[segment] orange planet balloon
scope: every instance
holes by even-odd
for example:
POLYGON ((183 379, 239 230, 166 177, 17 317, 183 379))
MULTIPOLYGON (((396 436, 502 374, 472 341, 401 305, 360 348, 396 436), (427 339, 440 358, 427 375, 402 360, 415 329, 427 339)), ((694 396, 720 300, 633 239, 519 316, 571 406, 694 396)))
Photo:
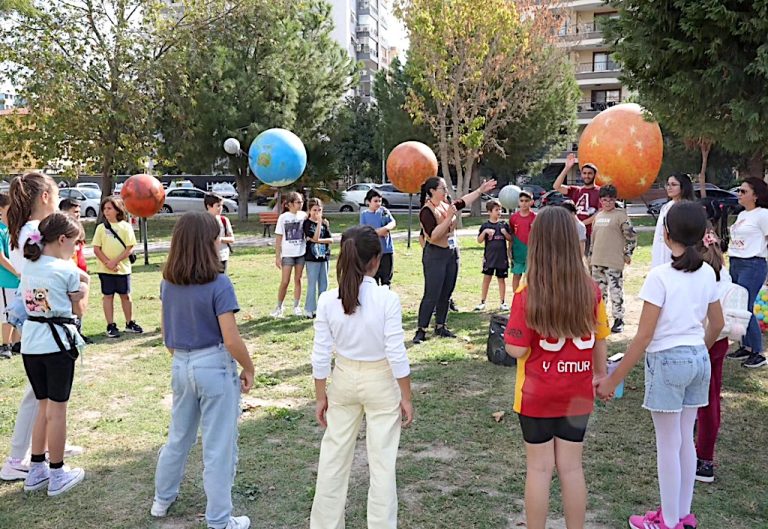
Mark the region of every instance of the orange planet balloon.
POLYGON ((422 185, 427 179, 437 175, 438 165, 436 157, 433 151, 423 143, 414 141, 408 141, 398 145, 392 150, 387 159, 386 166, 387 175, 392 183, 401 191, 405 193, 419 193, 422 185))
POLYGON ((127 179, 122 188, 121 192, 121 196, 129 213, 135 216, 145 218, 151 217, 161 209, 165 200, 165 191, 160 181, 151 175, 143 174, 136 174, 127 179))
POLYGON ((616 187, 620 198, 627 199, 639 197, 649 189, 657 178, 662 163, 663 153, 663 139, 658 123, 644 120, 642 107, 633 103, 627 103, 614 106, 598 114, 581 135, 578 153, 579 164, 593 163, 598 169, 597 180, 598 186, 610 184, 616 187))

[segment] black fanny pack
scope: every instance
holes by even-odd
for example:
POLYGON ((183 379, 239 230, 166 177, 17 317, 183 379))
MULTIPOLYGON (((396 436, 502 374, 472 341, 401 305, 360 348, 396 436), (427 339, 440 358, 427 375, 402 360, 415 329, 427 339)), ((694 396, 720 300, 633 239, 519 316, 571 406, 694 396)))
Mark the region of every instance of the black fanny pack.
POLYGON ((69 355, 75 360, 79 355, 77 344, 74 334, 67 325, 77 325, 77 320, 73 318, 58 317, 27 316, 29 321, 47 324, 60 351, 69 355), (55 327, 63 328, 69 347, 66 347, 55 327))

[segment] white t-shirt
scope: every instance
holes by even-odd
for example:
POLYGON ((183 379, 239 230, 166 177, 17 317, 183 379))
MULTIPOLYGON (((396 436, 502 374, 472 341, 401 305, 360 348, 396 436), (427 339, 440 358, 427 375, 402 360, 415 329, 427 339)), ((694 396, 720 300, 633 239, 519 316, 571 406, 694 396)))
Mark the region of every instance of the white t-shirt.
POLYGON ((303 229, 303 222, 307 218, 307 214, 301 210, 296 213, 286 212, 281 214, 278 219, 275 230, 275 235, 282 235, 281 252, 281 257, 304 257, 306 250, 306 240, 303 229))
MULTIPOLYGON (((220 230, 219 237, 231 237, 233 233, 231 225, 227 217, 221 216, 215 216, 220 230)), ((228 261, 230 256, 230 249, 228 244, 224 243, 218 243, 219 258, 221 262, 228 261)))
POLYGON ((647 348, 647 352, 659 352, 678 346, 704 345, 705 330, 702 323, 706 317, 709 304, 719 300, 720 294, 714 271, 706 262, 696 272, 685 272, 673 269, 670 262, 651 269, 641 289, 639 297, 643 300, 661 308, 653 338, 647 348))
POLYGON ((744 258, 761 257, 768 257, 767 241, 768 233, 768 209, 757 207, 750 211, 745 210, 739 213, 735 223, 730 227, 731 241, 729 247, 729 253, 730 257, 744 258))
POLYGON ((664 221, 669 209, 676 203, 671 200, 661 207, 654 233, 654 237, 652 245, 652 253, 651 268, 673 261, 671 251, 664 241, 664 221))
POLYGON ((38 229, 40 222, 39 220, 30 220, 23 225, 20 231, 18 240, 19 244, 19 248, 12 248, 10 254, 10 261, 16 271, 21 275, 26 265, 29 261, 23 257, 23 248, 31 233, 38 229))

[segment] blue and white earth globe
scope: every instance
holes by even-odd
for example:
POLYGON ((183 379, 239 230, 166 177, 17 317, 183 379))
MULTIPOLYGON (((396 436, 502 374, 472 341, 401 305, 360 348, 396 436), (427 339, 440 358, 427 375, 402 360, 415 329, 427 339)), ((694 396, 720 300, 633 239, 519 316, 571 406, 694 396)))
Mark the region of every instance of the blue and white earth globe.
POLYGON ((281 187, 289 185, 301 177, 306 167, 307 157, 305 146, 297 136, 288 130, 277 128, 273 128, 265 131, 258 135, 251 144, 249 151, 249 166, 258 179, 264 183, 274 187, 281 187))

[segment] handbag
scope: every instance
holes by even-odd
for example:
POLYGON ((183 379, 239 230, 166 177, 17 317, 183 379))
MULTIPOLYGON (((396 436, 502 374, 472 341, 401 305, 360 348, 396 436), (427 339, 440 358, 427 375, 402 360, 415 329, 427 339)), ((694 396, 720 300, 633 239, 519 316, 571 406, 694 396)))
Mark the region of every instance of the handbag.
MULTIPOLYGON (((104 219, 103 224, 107 230, 109 230, 112 234, 120 243, 124 248, 128 247, 112 227, 110 223, 104 219)), ((133 264, 136 262, 137 258, 135 254, 131 252, 128 257, 130 263, 133 264)))

